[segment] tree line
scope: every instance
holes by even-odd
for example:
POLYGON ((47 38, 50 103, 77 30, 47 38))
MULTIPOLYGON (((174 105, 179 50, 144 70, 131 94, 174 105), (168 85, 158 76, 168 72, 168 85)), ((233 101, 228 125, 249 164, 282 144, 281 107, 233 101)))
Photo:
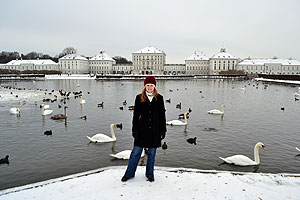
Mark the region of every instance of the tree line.
MULTIPOLYGON (((27 60, 45 59, 49 59, 52 60, 57 63, 58 63, 59 58, 69 54, 76 54, 77 52, 77 50, 73 47, 66 47, 62 52, 57 55, 53 57, 47 54, 39 53, 33 51, 26 54, 20 54, 19 52, 13 51, 15 52, 10 52, 2 51, 0 54, 0 64, 5 64, 13 60, 22 60, 20 59, 27 60)), ((126 58, 120 56, 116 56, 112 58, 116 61, 117 64, 132 64, 132 62, 127 60, 126 58)))

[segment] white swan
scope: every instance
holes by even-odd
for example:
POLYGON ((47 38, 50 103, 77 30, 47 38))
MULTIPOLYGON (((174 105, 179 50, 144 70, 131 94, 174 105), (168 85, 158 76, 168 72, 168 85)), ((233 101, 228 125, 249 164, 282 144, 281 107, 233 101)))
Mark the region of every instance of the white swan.
POLYGON ((213 114, 220 115, 224 114, 224 109, 225 105, 223 103, 222 105, 221 108, 222 106, 221 111, 216 109, 210 110, 209 109, 208 114, 213 114))
POLYGON ((179 120, 173 120, 166 122, 167 125, 171 125, 171 126, 175 125, 176 126, 180 126, 187 125, 187 114, 189 113, 185 112, 184 114, 184 118, 185 122, 183 122, 179 120))
POLYGON ((259 147, 260 147, 265 150, 265 147, 263 143, 259 142, 255 145, 254 150, 254 161, 247 157, 243 155, 236 155, 225 158, 219 157, 221 159, 225 162, 231 164, 233 164, 241 166, 258 165, 260 164, 259 153, 259 147))
POLYGON ((111 124, 110 126, 111 136, 113 137, 110 137, 101 133, 95 135, 91 137, 87 136, 87 137, 91 142, 100 143, 107 142, 111 142, 116 141, 116 137, 114 131, 114 129, 112 128, 118 127, 114 124, 111 124))
POLYGON ((14 108, 16 107, 12 108, 11 107, 10 112, 11 114, 15 114, 20 115, 20 108, 14 108))
POLYGON ((295 146, 296 150, 300 151, 300 149, 296 147, 295 146))
POLYGON ((80 96, 80 104, 83 104, 87 102, 82 98, 84 97, 80 96))
POLYGON ((40 105, 42 106, 42 114, 43 116, 52 114, 53 110, 45 110, 45 105, 44 104, 40 105))
MULTIPOLYGON (((110 154, 110 156, 115 158, 118 159, 129 159, 130 157, 130 153, 131 155, 132 150, 126 150, 122 151, 116 154, 110 154)), ((141 156, 142 157, 144 157, 145 154, 145 150, 143 149, 141 156)))

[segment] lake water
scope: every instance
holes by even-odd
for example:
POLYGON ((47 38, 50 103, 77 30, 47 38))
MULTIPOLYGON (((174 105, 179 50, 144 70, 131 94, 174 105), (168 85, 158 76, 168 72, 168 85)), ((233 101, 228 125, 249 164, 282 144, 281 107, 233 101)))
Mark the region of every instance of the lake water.
MULTIPOLYGON (((270 84, 265 90, 261 82, 256 89, 256 82, 228 80, 157 80, 158 91, 167 99, 171 98, 171 103, 165 103, 167 120, 177 119, 180 114, 192 108, 187 127, 168 127, 166 139, 168 150, 157 149, 156 166, 178 167, 235 171, 276 173, 300 173, 300 156, 295 147, 300 147, 300 102, 294 100, 293 93, 297 92, 297 87, 270 84), (266 151, 260 149, 261 166, 257 167, 241 167, 222 163, 218 156, 225 157, 237 154, 243 154, 253 159, 253 147, 259 141, 265 143, 266 151), (223 117, 206 114, 209 109, 221 109, 221 104, 225 104, 225 113, 223 117), (197 137, 197 145, 189 144, 186 140, 192 137, 197 137), (182 109, 176 108, 176 104, 182 102, 182 109), (246 91, 240 89, 246 85, 246 91)), ((20 88, 33 89, 41 88, 51 90, 82 91, 86 104, 80 105, 79 98, 72 97, 66 101, 68 118, 66 122, 50 120, 50 116, 42 117, 39 105, 43 103, 40 98, 35 106, 35 100, 0 102, 0 158, 10 155, 10 165, 0 164, 0 189, 8 188, 108 166, 127 165, 128 160, 114 160, 109 154, 132 148, 133 142, 131 130, 132 111, 128 111, 128 106, 133 105, 135 96, 143 89, 143 81, 125 80, 106 81, 88 80, 46 80, 37 82, 29 81, 2 81, 0 86, 15 86, 20 88), (92 136, 97 133, 103 133, 110 135, 110 123, 123 123, 123 130, 115 129, 117 141, 113 143, 94 144, 89 142, 86 136, 92 136), (22 116, 11 115, 9 111, 10 107, 20 107, 22 116), (42 133, 47 130, 53 130, 53 136, 46 136, 42 133), (123 110, 118 109, 126 99, 127 103, 123 110), (100 108, 96 105, 104 101, 104 108, 100 108), (79 119, 82 115, 87 115, 87 120, 79 119)), ((48 103, 54 114, 63 113, 63 108, 58 108, 57 104, 64 105, 60 101, 52 103, 48 103)), ((146 157, 139 163, 145 166, 146 157)))

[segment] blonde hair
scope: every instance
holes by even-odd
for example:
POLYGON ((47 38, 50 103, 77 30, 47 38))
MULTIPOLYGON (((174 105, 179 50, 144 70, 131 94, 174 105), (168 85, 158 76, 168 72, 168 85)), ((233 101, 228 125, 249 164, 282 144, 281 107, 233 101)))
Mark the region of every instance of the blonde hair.
MULTIPOLYGON (((147 97, 146 96, 146 88, 143 88, 142 92, 140 96, 141 102, 145 102, 147 97)), ((158 95, 158 92, 156 88, 154 88, 153 95, 154 98, 156 99, 158 95)))

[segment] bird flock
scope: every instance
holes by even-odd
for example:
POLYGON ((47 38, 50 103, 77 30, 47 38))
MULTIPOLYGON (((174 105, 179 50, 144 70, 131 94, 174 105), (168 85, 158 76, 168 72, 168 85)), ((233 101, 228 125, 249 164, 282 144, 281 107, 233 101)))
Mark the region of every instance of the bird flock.
MULTIPOLYGON (((43 89, 38 89, 36 90, 44 93, 43 102, 40 106, 42 116, 51 116, 50 119, 55 120, 67 120, 67 112, 68 106, 62 104, 67 104, 67 101, 71 98, 79 99, 79 104, 82 105, 86 104, 87 102, 83 97, 83 91, 78 91, 72 92, 61 89, 58 91, 43 89), (52 103, 57 102, 58 109, 63 108, 65 113, 59 114, 52 115, 54 110, 50 109, 50 104, 44 104, 47 103, 52 103)), ((242 166, 255 165, 260 165, 259 152, 259 148, 265 149, 265 145, 259 141, 254 148, 254 160, 251 159, 243 155, 234 155, 226 158, 218 157, 226 163, 238 165, 242 166)), ((93 143, 100 143, 113 142, 117 140, 114 130, 114 128, 122 129, 122 124, 116 124, 112 123, 110 126, 110 131, 111 137, 106 134, 101 133, 97 133, 92 136, 87 136, 88 140, 93 143)), ((189 108, 186 112, 178 114, 178 119, 171 120, 166 122, 167 125, 172 126, 188 126, 188 120, 193 109, 189 108), (181 121, 182 118, 185 121, 181 121)), ((110 154, 111 157, 118 159, 129 159, 130 154, 131 150, 124 150, 120 152, 115 154, 110 154)), ((221 105, 221 110, 216 109, 208 110, 207 113, 213 115, 219 115, 223 116, 225 112, 225 105, 223 102, 221 105)), ((10 114, 20 117, 21 113, 21 108, 17 107, 11 107, 10 110, 10 114)), ((196 145, 197 137, 192 137, 185 140, 190 144, 196 145)), ((6 157, 1 159, 0 164, 9 164, 8 157, 9 159, 9 155, 6 155, 6 157)), ((175 105, 175 109, 181 110, 184 106, 184 102, 180 102, 175 105)), ((126 99, 124 100, 119 108, 120 110, 124 110, 128 104, 126 99)), ((25 88, 9 87, 3 87, 8 90, 27 90, 25 88)), ((295 101, 299 101, 300 96, 299 90, 293 94, 295 101)), ((252 85, 249 81, 248 86, 246 85, 240 88, 242 92, 246 92, 248 87, 252 85)), ((51 130, 44 131, 44 135, 49 136, 53 136, 53 131, 51 130)), ((94 106, 104 109, 104 103, 103 101, 94 106)), ((162 145, 162 149, 165 151, 168 147, 165 141, 162 145)), ((17 99, 19 96, 15 91, 11 91, 10 95, 14 95, 17 99)), ((205 131, 217 131, 217 129, 213 128, 205 128, 205 131)), ((171 104, 172 100, 169 98, 164 101, 168 104, 171 104)), ((88 116, 84 115, 79 118, 86 121, 88 116)), ((269 84, 263 84, 264 90, 268 89, 269 84)), ((260 83, 257 83, 252 86, 258 89, 260 83)), ((128 110, 134 110, 134 106, 128 106, 128 110)), ((283 105, 279 110, 285 111, 286 109, 283 105)), ((168 91, 171 92, 178 91, 178 90, 169 89, 168 91)), ((203 94, 203 91, 200 89, 199 93, 203 94)), ((206 98, 202 94, 201 98, 206 98)), ((80 87, 79 83, 75 86, 80 87)), ((296 150, 300 151, 297 147, 296 146, 296 150)), ((142 157, 145 153, 143 150, 142 157)), ((234 89, 233 85, 231 89, 234 89)), ((87 94, 91 94, 88 91, 87 94)))

